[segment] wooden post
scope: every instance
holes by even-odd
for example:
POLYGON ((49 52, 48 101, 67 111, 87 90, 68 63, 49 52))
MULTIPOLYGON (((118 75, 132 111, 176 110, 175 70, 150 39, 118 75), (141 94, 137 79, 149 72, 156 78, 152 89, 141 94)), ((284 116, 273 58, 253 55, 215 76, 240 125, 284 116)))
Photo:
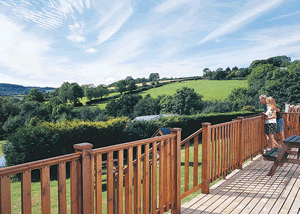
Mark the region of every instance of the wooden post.
POLYGON ((244 121, 243 123, 244 117, 239 117, 237 118, 240 122, 239 127, 239 138, 237 146, 237 163, 238 161, 237 169, 242 169, 243 157, 243 152, 244 136, 244 121))
POLYGON ((202 123, 202 185, 201 192, 205 194, 207 194, 209 193, 210 175, 210 151, 211 135, 211 131, 210 129, 211 123, 202 123))
POLYGON ((94 184, 92 184, 92 175, 93 171, 92 166, 92 160, 91 149, 93 145, 89 143, 80 143, 82 144, 77 144, 73 145, 74 148, 76 153, 81 152, 82 157, 81 162, 82 162, 81 166, 82 166, 81 172, 82 176, 81 181, 81 192, 82 210, 78 213, 88 214, 93 213, 94 209, 92 205, 93 203, 92 188, 94 188, 94 184))
POLYGON ((174 159, 173 168, 172 166, 173 184, 173 200, 171 209, 171 213, 174 214, 180 214, 181 206, 181 196, 180 198, 181 192, 181 173, 180 169, 181 165, 181 128, 171 128, 171 134, 176 134, 177 136, 175 140, 172 140, 172 143, 175 143, 174 159))
POLYGON ((260 153, 263 154, 264 152, 266 138, 265 137, 264 125, 265 123, 265 116, 262 112, 260 115, 261 116, 260 123, 260 139, 259 137, 260 143, 259 141, 260 149, 260 153))

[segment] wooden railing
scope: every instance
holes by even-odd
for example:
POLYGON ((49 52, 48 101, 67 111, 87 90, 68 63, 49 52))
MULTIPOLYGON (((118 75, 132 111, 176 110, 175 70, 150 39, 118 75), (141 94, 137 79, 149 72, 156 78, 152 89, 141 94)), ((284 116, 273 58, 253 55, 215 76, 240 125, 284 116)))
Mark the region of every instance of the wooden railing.
MULTIPOLYGON (((41 185, 41 213, 50 213, 50 167, 57 166, 58 194, 58 209, 59 213, 95 213, 163 213, 171 209, 171 213, 180 213, 180 200, 200 189, 202 193, 209 193, 209 184, 218 179, 223 178, 234 169, 242 169, 243 162, 262 152, 266 145, 266 140, 264 132, 264 115, 257 115, 246 118, 240 117, 230 122, 213 125, 209 123, 203 123, 202 128, 181 142, 181 129, 170 129, 172 134, 92 150, 92 144, 86 143, 73 145, 76 153, 0 169, 0 213, 11 213, 11 177, 16 174, 21 173, 21 199, 22 213, 32 213, 31 206, 32 202, 31 193, 31 172, 39 169, 41 185), (70 178, 70 202, 67 206, 66 175, 69 170, 70 178), (184 181, 181 186, 181 173, 184 181)), ((285 120, 284 131, 286 137, 293 134, 300 135, 300 125, 299 119, 300 113, 281 113, 285 120)))

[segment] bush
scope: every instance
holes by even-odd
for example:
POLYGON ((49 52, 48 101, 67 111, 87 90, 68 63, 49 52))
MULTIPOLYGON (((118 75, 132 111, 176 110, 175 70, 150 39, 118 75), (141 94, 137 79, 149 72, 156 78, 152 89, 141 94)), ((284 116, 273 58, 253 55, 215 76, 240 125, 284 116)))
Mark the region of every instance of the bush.
POLYGON ((256 108, 255 110, 255 107, 251 106, 244 106, 242 110, 242 111, 246 111, 255 112, 256 108))
POLYGON ((17 129, 16 132, 8 136, 7 139, 9 143, 4 144, 3 150, 7 165, 8 166, 24 163, 57 156, 72 153, 74 153, 73 144, 88 142, 94 144, 93 148, 97 148, 119 143, 125 142, 127 138, 124 134, 123 131, 128 121, 128 118, 121 117, 123 118, 112 119, 106 122, 97 122, 71 121, 64 120, 60 123, 55 124, 50 122, 38 122, 38 121, 31 123, 27 126, 17 129))

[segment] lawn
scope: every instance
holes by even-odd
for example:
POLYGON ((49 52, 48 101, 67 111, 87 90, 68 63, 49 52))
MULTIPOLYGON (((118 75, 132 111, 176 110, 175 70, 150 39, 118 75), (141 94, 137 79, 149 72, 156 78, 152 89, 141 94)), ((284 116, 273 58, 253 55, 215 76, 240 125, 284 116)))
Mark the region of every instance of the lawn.
POLYGON ((171 95, 175 93, 177 89, 179 89, 183 87, 187 87, 194 88, 195 91, 199 94, 203 95, 203 99, 205 100, 209 100, 224 99, 228 97, 231 92, 234 88, 243 87, 247 87, 247 81, 245 80, 231 80, 225 81, 209 80, 197 80, 193 81, 189 81, 178 83, 169 84, 161 87, 152 89, 142 92, 141 91, 141 95, 145 96, 149 94, 153 97, 158 97, 156 96, 164 94, 169 95, 171 95))
MULTIPOLYGON (((152 97, 156 97, 163 94, 170 95, 175 93, 177 89, 184 87, 188 87, 193 88, 199 94, 203 95, 203 100, 209 100, 224 99, 228 97, 231 92, 234 88, 243 87, 247 87, 247 80, 229 80, 225 81, 211 80, 197 80, 193 81, 188 81, 169 84, 161 87, 155 88, 145 91, 138 93, 145 97, 149 93, 152 97)), ((104 101, 102 102, 93 104, 87 106, 96 106, 102 108, 100 109, 105 109, 105 107, 109 101, 104 101)), ((87 100, 86 96, 81 99, 81 104, 86 105, 87 100)), ((111 97, 120 93, 112 93, 107 97, 111 97)))
MULTIPOLYGON (((12 213, 21 213, 21 182, 12 182, 11 185, 12 209, 12 213)), ((32 199, 32 213, 41 213, 41 193, 40 182, 32 182, 32 191, 31 195, 32 199)), ((58 213, 58 184, 57 180, 51 180, 50 184, 51 208, 51 213, 58 213)), ((189 169, 189 189, 193 188, 193 168, 192 164, 194 159, 194 149, 193 145, 190 145, 189 150, 189 160, 190 164, 189 169)), ((181 195, 184 191, 184 185, 185 177, 184 173, 185 151, 184 146, 181 149, 181 195)), ((67 205, 68 213, 70 213, 70 179, 66 179, 67 189, 67 205)), ((102 202, 103 209, 103 213, 107 212, 106 206, 107 206, 106 202, 107 198, 107 192, 103 190, 102 196, 103 204, 102 202)), ((202 192, 199 190, 194 193, 188 196, 181 201, 182 204, 190 200, 202 192)), ((198 160, 200 164, 202 161, 202 148, 200 143, 199 145, 198 160)), ((198 183, 202 182, 201 181, 201 166, 199 163, 198 170, 198 183)), ((103 185, 107 184, 106 183, 106 175, 103 175, 103 185)), ((158 172, 157 177, 159 183, 159 174, 158 172)), ((157 191, 159 192, 159 185, 157 191)), ((157 171, 159 172, 159 166, 157 171)), ((215 181, 212 185, 218 181, 215 181)), ((123 192, 125 195, 125 190, 123 192)), ((143 171, 143 169, 140 170, 143 171)))

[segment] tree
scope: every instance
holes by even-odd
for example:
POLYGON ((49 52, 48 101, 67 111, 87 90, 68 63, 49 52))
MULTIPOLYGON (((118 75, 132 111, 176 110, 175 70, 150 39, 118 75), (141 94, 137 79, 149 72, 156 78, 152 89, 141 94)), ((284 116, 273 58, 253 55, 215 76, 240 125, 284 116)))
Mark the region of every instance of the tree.
POLYGON ((140 100, 139 101, 134 107, 134 115, 135 117, 139 116, 150 115, 155 115, 160 113, 160 108, 159 104, 162 97, 154 98, 151 97, 150 94, 147 94, 145 98, 140 100))
POLYGON ((225 79, 226 76, 226 72, 222 69, 224 68, 218 68, 215 73, 214 75, 214 79, 218 80, 222 80, 225 79))
POLYGON ((130 81, 135 80, 131 77, 133 76, 128 76, 125 78, 126 84, 127 85, 128 85, 130 81))
POLYGON ((97 86, 96 95, 96 97, 100 97, 102 100, 103 96, 105 96, 109 95, 109 91, 107 87, 106 87, 102 84, 101 84, 97 86))
POLYGON ((92 98, 96 97, 96 89, 94 85, 92 84, 87 84, 83 86, 84 93, 88 100, 92 100, 92 98))
POLYGON ((149 77, 149 81, 151 82, 160 80, 159 79, 159 74, 157 73, 151 73, 149 77))
POLYGON ((142 96, 141 95, 133 94, 126 94, 121 96, 120 97, 120 98, 116 100, 115 99, 111 101, 107 104, 105 108, 107 113, 112 116, 119 116, 117 117, 123 116, 127 116, 132 118, 134 117, 133 113, 134 111, 134 107, 142 98, 142 96))
POLYGON ((78 86, 80 85, 76 83, 72 83, 70 86, 70 96, 69 98, 70 102, 73 102, 74 106, 78 101, 79 103, 78 98, 82 98, 84 95, 84 93, 82 87, 78 86))
POLYGON ((178 114, 184 114, 188 115, 196 113, 196 111, 199 111, 203 109, 203 104, 202 100, 203 96, 195 92, 193 88, 186 87, 182 87, 182 88, 177 90, 175 94, 171 96, 165 96, 160 102, 161 111, 164 112, 170 112, 178 114))
POLYGON ((25 101, 31 101, 44 102, 45 100, 42 92, 40 91, 36 88, 32 89, 31 89, 29 93, 25 98, 25 101))
POLYGON ((67 103, 69 96, 70 91, 69 93, 70 84, 69 82, 65 82, 60 86, 58 94, 61 99, 64 103, 67 103))
POLYGON ((134 79, 130 80, 128 83, 127 90, 131 92, 132 92, 132 91, 137 89, 136 82, 134 79))
POLYGON ((212 77, 212 71, 208 68, 204 68, 203 71, 203 77, 211 79, 212 77))
MULTIPOLYGON (((231 93, 228 98, 230 102, 231 102, 233 106, 233 110, 239 110, 243 109, 244 106, 251 105, 251 100, 253 99, 249 95, 248 89, 244 87, 241 87, 233 89, 231 93)), ((259 96, 255 97, 258 101, 258 97, 259 96)))
POLYGON ((122 80, 118 81, 115 85, 116 91, 120 93, 122 96, 122 93, 126 91, 126 81, 125 80, 122 80))

